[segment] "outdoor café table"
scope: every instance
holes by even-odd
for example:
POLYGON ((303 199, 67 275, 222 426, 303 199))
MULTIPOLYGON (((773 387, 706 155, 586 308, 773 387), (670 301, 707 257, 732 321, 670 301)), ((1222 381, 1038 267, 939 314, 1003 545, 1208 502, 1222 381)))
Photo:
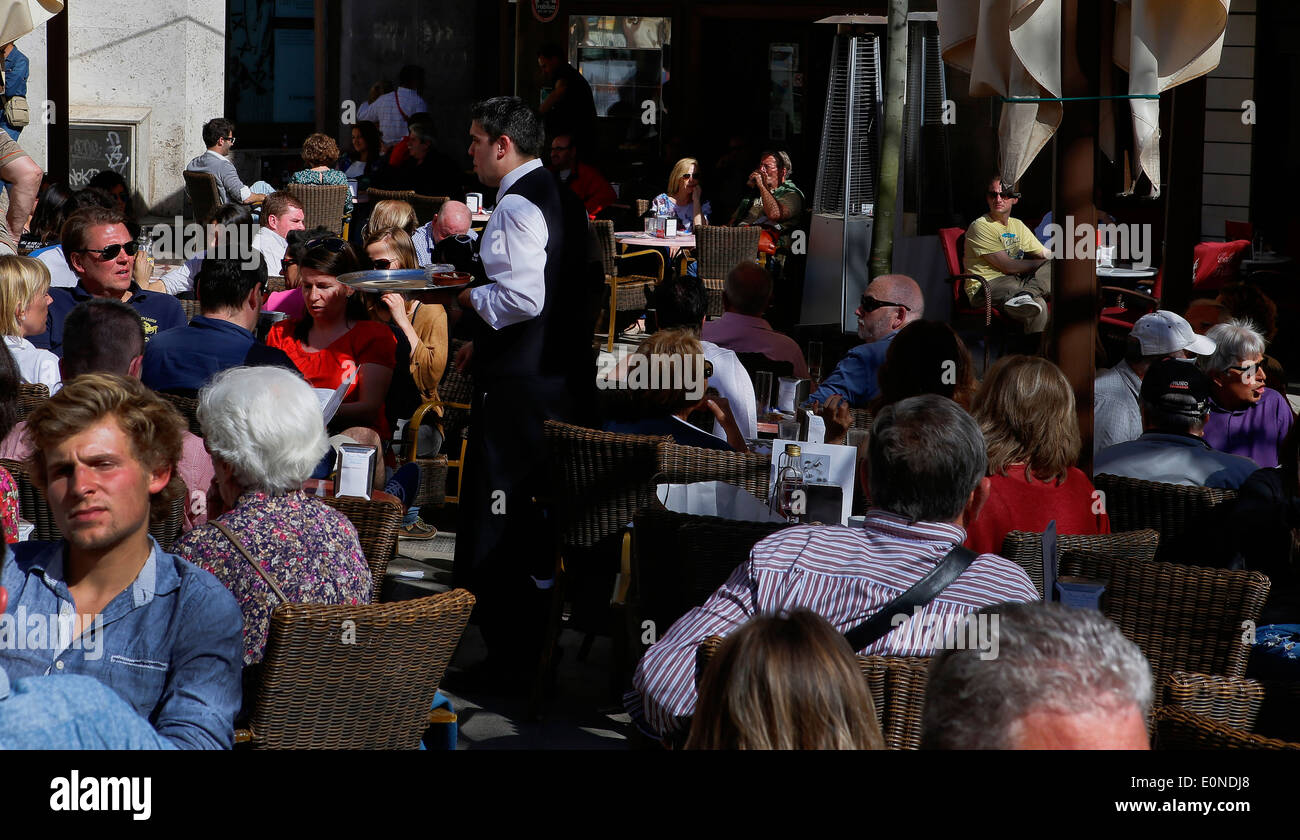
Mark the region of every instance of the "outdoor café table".
POLYGON ((1122 281, 1126 284, 1135 285, 1145 280, 1150 280, 1157 276, 1159 270, 1154 267, 1142 268, 1104 267, 1099 266, 1096 270, 1097 277, 1112 284, 1118 281, 1122 281))
POLYGON ((1292 258, 1283 254, 1261 251, 1252 257, 1242 260, 1240 264, 1240 272, 1243 277, 1248 277, 1256 271, 1279 271, 1291 268, 1294 262, 1292 258))
POLYGON ((641 231, 629 231, 614 233, 616 241, 621 245, 639 248, 651 247, 656 248, 664 248, 668 250, 670 261, 684 248, 694 248, 696 244, 696 238, 694 234, 679 234, 673 237, 662 237, 647 236, 641 231))

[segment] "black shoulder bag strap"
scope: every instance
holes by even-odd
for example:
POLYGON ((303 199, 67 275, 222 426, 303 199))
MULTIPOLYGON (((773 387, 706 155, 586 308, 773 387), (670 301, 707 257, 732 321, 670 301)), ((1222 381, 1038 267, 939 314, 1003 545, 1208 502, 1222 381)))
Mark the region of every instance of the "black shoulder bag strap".
POLYGON ((848 630, 844 634, 854 652, 861 651, 885 636, 894 629, 892 620, 895 615, 902 614, 912 616, 914 607, 927 605, 968 568, 977 555, 958 543, 945 556, 936 567, 907 590, 862 623, 848 630))

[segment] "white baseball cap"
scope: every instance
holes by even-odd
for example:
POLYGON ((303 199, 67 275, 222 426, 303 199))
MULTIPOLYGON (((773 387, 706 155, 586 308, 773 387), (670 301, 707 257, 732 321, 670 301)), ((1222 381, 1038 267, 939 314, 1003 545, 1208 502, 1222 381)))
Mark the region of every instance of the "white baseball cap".
POLYGON ((1165 310, 1157 310, 1138 319, 1131 332, 1132 336, 1138 340, 1142 355, 1147 356, 1164 355, 1186 350, 1198 355, 1209 355, 1215 351, 1216 343, 1208 337, 1196 334, 1187 320, 1173 312, 1165 310))

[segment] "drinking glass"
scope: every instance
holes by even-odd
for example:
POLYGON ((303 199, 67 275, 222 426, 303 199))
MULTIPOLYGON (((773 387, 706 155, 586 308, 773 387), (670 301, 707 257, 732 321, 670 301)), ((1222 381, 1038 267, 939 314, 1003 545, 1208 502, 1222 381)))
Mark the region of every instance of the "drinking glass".
POLYGON ((806 360, 808 366, 810 379, 816 382, 820 382, 822 371, 823 344, 819 341, 808 341, 806 360))
POLYGON ((757 371, 754 376, 754 382, 756 405, 756 410, 760 419, 770 412, 771 396, 774 382, 773 375, 770 371, 757 371))

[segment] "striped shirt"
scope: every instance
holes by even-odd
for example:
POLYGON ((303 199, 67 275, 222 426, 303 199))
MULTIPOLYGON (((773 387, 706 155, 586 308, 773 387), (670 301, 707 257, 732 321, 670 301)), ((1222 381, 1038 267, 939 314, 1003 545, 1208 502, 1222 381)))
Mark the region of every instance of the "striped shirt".
MULTIPOLYGON (((955 545, 965 541, 965 529, 952 524, 928 522, 909 523, 904 517, 875 509, 866 516, 866 528, 811 526, 783 529, 755 545, 750 556, 704 604, 687 613, 642 657, 633 679, 634 689, 624 700, 637 723, 661 735, 670 735, 684 726, 695 708, 695 659, 698 643, 710 635, 726 635, 754 615, 784 613, 799 607, 811 608, 843 633, 866 620, 928 573, 955 545)), ((925 644, 933 638, 921 625, 957 621, 961 616, 993 603, 1038 601, 1037 591, 1021 567, 994 554, 982 554, 950 585, 915 616, 860 653, 903 656, 928 656, 935 650, 925 644)))

